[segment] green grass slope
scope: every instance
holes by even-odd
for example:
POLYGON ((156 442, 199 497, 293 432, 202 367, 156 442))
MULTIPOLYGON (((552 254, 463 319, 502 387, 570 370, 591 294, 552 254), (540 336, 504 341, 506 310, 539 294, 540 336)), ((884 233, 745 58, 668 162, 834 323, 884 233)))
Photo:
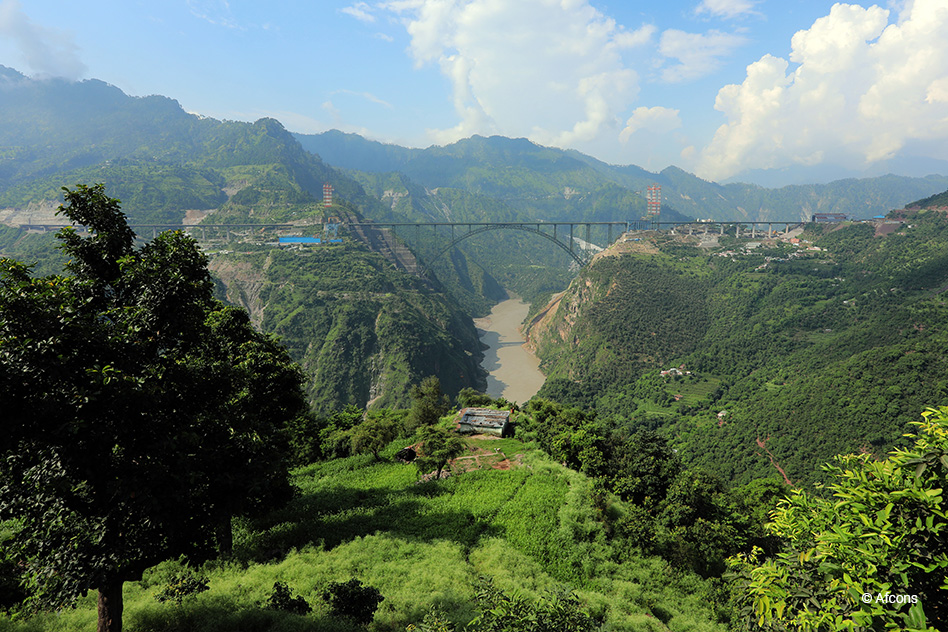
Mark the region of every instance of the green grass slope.
MULTIPOLYGON (((151 570, 141 582, 125 585, 125 628, 153 632, 200 629, 207 632, 241 630, 326 631, 360 629, 331 616, 319 595, 328 582, 355 579, 378 589, 385 598, 368 630, 404 630, 410 623, 419 623, 433 607, 444 611, 455 626, 464 626, 475 616, 474 585, 479 577, 489 577, 499 589, 535 600, 565 588, 574 591, 591 614, 605 623, 603 629, 622 631, 708 631, 725 629, 714 622, 707 600, 708 584, 693 576, 672 570, 658 558, 642 558, 613 551, 591 499, 592 481, 553 462, 532 447, 513 440, 468 442, 492 452, 497 445, 516 465, 508 470, 486 468, 463 473, 441 481, 418 484, 416 467, 391 460, 399 442, 390 446, 379 463, 369 455, 318 463, 298 470, 294 478, 302 493, 284 510, 237 529, 235 559, 205 565, 210 589, 181 603, 158 603, 154 598, 178 565, 170 562, 151 570), (276 581, 282 581, 315 608, 306 617, 262 608, 276 581)), ((10 632, 87 630, 95 618, 95 601, 86 597, 75 610, 39 616, 19 624, 0 618, 0 630, 10 632)), ((623 511, 617 503, 610 511, 623 511)))

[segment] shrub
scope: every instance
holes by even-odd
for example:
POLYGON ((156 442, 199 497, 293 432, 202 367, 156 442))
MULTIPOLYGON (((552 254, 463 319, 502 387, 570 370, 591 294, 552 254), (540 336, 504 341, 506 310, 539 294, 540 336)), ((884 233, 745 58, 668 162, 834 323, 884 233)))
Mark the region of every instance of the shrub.
POLYGON ((292 597, 290 590, 286 583, 282 582, 275 582, 272 593, 266 605, 268 609, 284 611, 300 615, 305 615, 311 612, 311 607, 302 596, 292 597))
POLYGON ((469 387, 465 387, 459 392, 457 398, 457 405, 459 409, 470 407, 484 407, 493 405, 494 401, 492 397, 486 394, 469 387))
POLYGON ((452 624, 445 613, 435 608, 426 614, 421 624, 409 624, 406 629, 406 632, 453 632, 454 628, 452 624))
POLYGON ((173 601, 179 605, 187 597, 209 590, 209 577, 195 574, 191 569, 185 569, 184 571, 174 574, 164 588, 155 595, 155 599, 160 602, 173 601))
POLYGON ((602 627, 584 610, 580 601, 570 592, 550 592, 547 596, 535 602, 531 602, 517 595, 509 596, 502 591, 494 587, 489 579, 481 578, 475 588, 475 598, 482 613, 478 618, 471 622, 471 626, 482 632, 594 632, 602 627))
POLYGON ((384 598, 376 588, 369 586, 363 586, 359 580, 353 578, 349 581, 344 583, 336 582, 331 582, 323 594, 323 598, 329 602, 332 616, 349 618, 358 623, 365 625, 371 622, 379 605, 384 598))

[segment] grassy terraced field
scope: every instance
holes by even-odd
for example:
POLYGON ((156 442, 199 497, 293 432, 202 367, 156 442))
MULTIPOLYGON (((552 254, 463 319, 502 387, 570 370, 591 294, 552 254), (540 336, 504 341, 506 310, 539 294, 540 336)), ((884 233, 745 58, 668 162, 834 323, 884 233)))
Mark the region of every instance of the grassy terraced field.
MULTIPOLYGON (((696 576, 674 571, 658 558, 645 558, 612 549, 590 497, 593 481, 554 462, 532 446, 515 440, 469 440, 469 447, 484 455, 483 468, 464 472, 443 480, 419 484, 416 467, 395 461, 392 454, 406 442, 392 444, 377 463, 370 454, 318 463, 296 470, 295 481, 301 492, 288 507, 257 522, 237 525, 233 559, 210 562, 198 570, 210 578, 209 590, 176 603, 158 603, 154 597, 182 564, 170 561, 150 570, 143 580, 125 586, 125 629, 142 631, 235 630, 339 631, 363 629, 332 617, 320 595, 329 581, 345 582, 352 578, 379 589, 384 597, 369 630, 403 630, 411 623, 419 623, 434 606, 443 611, 459 630, 476 616, 473 585, 479 576, 489 577, 502 590, 535 599, 563 589, 573 590, 608 630, 718 630, 706 603, 707 585, 696 576), (310 614, 303 616, 263 608, 275 581, 282 581, 314 607, 310 614), (501 453, 510 469, 494 469, 498 462, 490 454, 501 453)), ((2 632, 90 630, 95 622, 95 598, 90 594, 73 610, 37 616, 27 622, 0 621, 2 632)), ((615 501, 607 510, 618 515, 624 508, 615 501)))

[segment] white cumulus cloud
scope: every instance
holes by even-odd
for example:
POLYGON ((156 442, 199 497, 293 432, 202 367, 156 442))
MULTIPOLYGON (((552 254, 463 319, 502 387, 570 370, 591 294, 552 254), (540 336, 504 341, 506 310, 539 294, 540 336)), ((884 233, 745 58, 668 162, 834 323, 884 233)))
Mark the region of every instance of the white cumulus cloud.
POLYGON ((667 133, 683 126, 679 114, 680 110, 657 106, 652 108, 642 107, 636 108, 632 115, 627 121, 625 127, 620 134, 620 140, 626 142, 636 131, 647 130, 659 134, 667 133))
POLYGON ((761 0, 702 0, 694 12, 699 15, 707 13, 717 17, 730 18, 734 18, 743 15, 752 14, 756 13, 755 7, 761 0))
POLYGON ((360 21, 370 23, 375 22, 376 18, 372 11, 371 7, 365 2, 356 2, 353 5, 340 9, 341 12, 351 16, 360 21))
POLYGON ((658 51, 665 57, 678 60, 679 62, 663 69, 662 77, 665 81, 673 83, 694 79, 711 73, 721 65, 723 58, 728 56, 737 48, 746 42, 745 37, 713 30, 703 33, 689 33, 675 29, 668 29, 662 33, 658 51))
POLYGON ((475 133, 526 136, 545 145, 570 146, 594 139, 609 130, 614 139, 623 125, 621 115, 634 100, 639 90, 639 74, 624 61, 623 52, 651 43, 656 29, 649 24, 630 31, 592 7, 586 0, 397 0, 379 5, 401 17, 411 39, 409 51, 417 65, 437 64, 451 83, 454 108, 460 121, 453 128, 430 131, 435 142, 450 142, 475 133))
POLYGON ((725 115, 727 122, 718 128, 711 143, 702 151, 697 171, 703 177, 721 180, 748 168, 777 168, 796 164, 813 165, 828 161, 856 168, 893 156, 912 141, 948 140, 948 37, 948 4, 943 0, 910 0, 904 3, 896 21, 890 23, 890 12, 874 5, 868 8, 852 4, 835 4, 827 15, 792 37, 790 61, 768 55, 748 66, 743 84, 724 86, 717 95, 715 107, 725 115))
POLYGON ((78 48, 71 33, 38 25, 33 22, 24 12, 18 0, 0 0, 0 38, 11 40, 23 57, 30 70, 40 76, 62 77, 74 80, 80 78, 87 70, 80 58, 78 48))

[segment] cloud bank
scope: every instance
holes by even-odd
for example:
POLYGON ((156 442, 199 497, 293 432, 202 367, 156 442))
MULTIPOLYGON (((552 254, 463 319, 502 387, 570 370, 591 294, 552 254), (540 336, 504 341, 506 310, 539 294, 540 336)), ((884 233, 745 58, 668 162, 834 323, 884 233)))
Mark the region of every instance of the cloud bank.
POLYGON ((681 127, 682 123, 679 114, 679 110, 657 106, 652 108, 642 107, 637 108, 626 122, 625 127, 620 134, 620 140, 624 142, 628 141, 632 134, 644 129, 657 133, 666 133, 681 127))
POLYGON ((11 41, 22 56, 29 70, 38 76, 59 77, 76 80, 86 73, 86 67, 79 58, 78 49, 70 33, 34 24, 23 11, 19 0, 0 0, 0 38, 11 41))
POLYGON ((450 142, 475 133, 493 133, 514 136, 526 135, 539 143, 567 147, 593 140, 609 129, 614 139, 622 128, 622 114, 639 94, 640 75, 623 60, 623 53, 651 43, 656 29, 648 24, 629 31, 595 9, 585 0, 399 0, 381 5, 402 19, 411 39, 409 52, 417 65, 437 64, 452 86, 453 105, 460 122, 452 128, 429 131, 434 142, 450 142))
POLYGON ((743 84, 724 86, 717 95, 715 106, 727 119, 701 154, 696 173, 708 179, 724 179, 747 169, 778 168, 793 165, 814 165, 828 162, 858 169, 895 155, 908 144, 919 141, 948 140, 948 4, 943 0, 906 0, 896 21, 889 23, 890 12, 874 5, 868 8, 851 4, 835 4, 827 15, 792 37, 789 60, 767 55, 749 66, 743 84))

